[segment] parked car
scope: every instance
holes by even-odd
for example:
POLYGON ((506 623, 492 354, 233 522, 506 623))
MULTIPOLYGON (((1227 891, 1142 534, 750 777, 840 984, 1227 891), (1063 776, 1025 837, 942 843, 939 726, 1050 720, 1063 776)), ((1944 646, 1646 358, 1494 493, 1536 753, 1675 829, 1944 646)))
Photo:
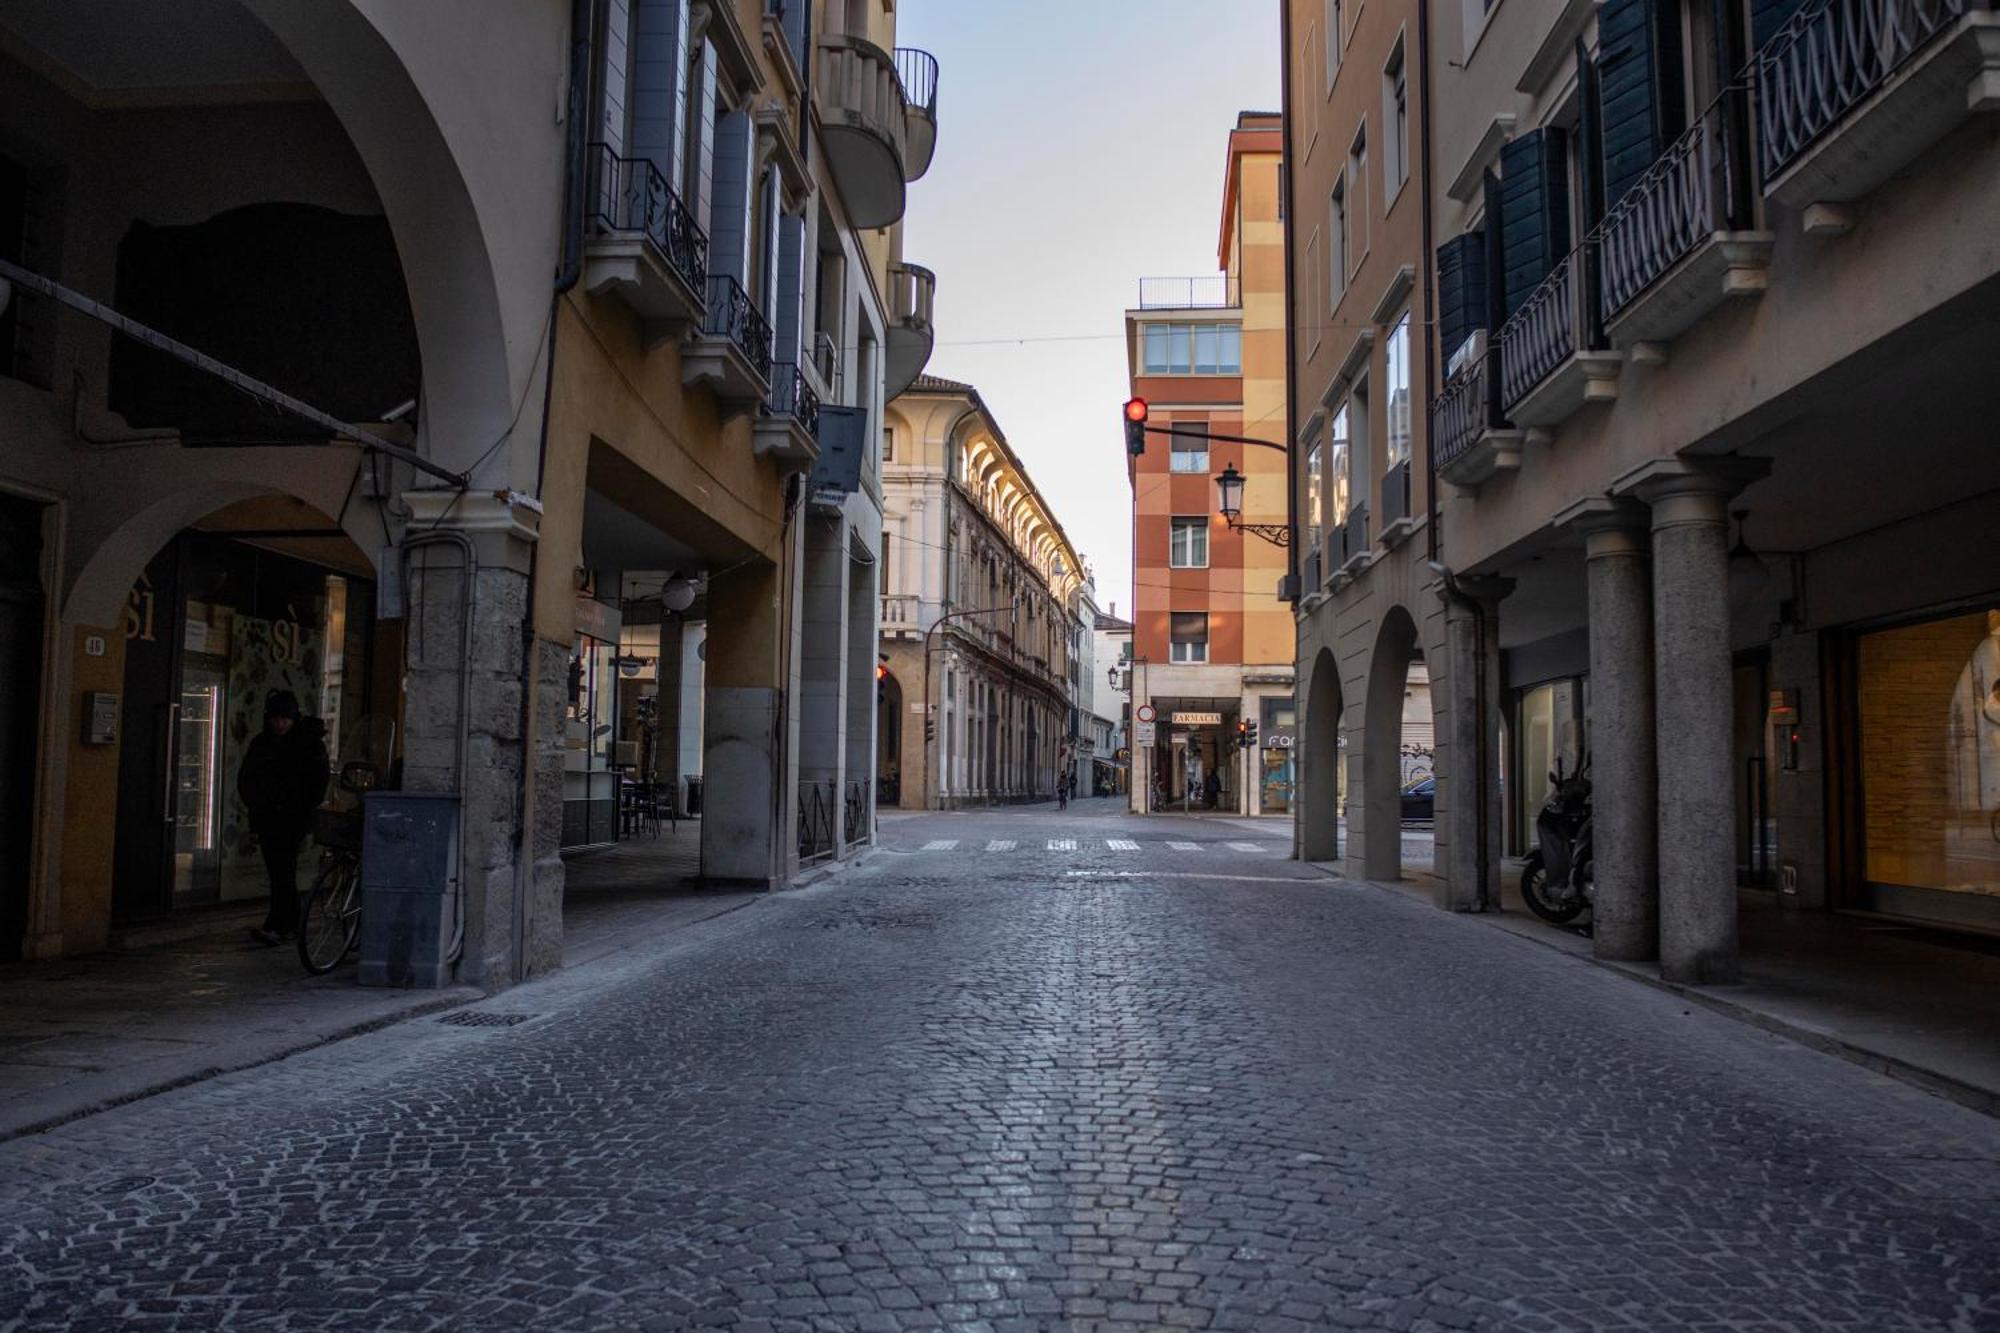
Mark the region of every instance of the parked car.
POLYGON ((1401 790, 1401 820, 1431 820, 1434 816, 1435 778, 1429 776, 1413 780, 1401 790))

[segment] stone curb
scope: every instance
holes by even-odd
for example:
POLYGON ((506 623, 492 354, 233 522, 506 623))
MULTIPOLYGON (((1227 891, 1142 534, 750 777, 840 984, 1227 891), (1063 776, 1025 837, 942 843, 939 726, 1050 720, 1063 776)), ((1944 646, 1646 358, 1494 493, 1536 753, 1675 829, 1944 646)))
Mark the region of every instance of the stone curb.
MULTIPOLYGON (((1569 958, 1668 993, 1732 1019, 1894 1079, 1987 1116, 2000 1119, 2000 1093, 1822 1031, 1818 1031, 1729 999, 1725 992, 1673 982, 1647 971, 1645 965, 1602 960, 1564 945, 1561 939, 1511 928, 1510 916, 1519 919, 1517 914, 1452 913, 1569 958)), ((1306 861, 1308 866, 1329 879, 1365 886, 1404 901, 1415 901, 1399 887, 1374 881, 1348 879, 1323 866, 1306 861)))

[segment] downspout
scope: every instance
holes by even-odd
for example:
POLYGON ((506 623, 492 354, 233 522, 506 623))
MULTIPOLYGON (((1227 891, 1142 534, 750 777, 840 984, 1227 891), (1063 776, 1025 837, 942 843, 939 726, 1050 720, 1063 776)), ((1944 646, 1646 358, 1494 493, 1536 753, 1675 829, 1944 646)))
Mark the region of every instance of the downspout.
POLYGON ((1293 448, 1297 337, 1296 322, 1295 261, 1292 234, 1297 222, 1292 155, 1292 29, 1290 0, 1279 0, 1281 24, 1281 44, 1284 54, 1281 76, 1281 205, 1285 217, 1281 233, 1284 237, 1285 385, 1284 439, 1287 458, 1287 524, 1293 539, 1287 546, 1288 573, 1294 595, 1294 612, 1305 591, 1298 587, 1298 523, 1300 509, 1297 478, 1297 463, 1293 448))
MULTIPOLYGON (((585 126, 591 55, 591 17, 596 0, 572 0, 567 103, 565 179, 561 254, 552 289, 545 360, 545 376, 534 495, 539 503, 544 492, 561 299, 577 283, 581 272, 587 180, 585 126)), ((516 794, 515 875, 511 942, 516 981, 528 977, 525 949, 527 902, 534 878, 534 842, 531 829, 532 809, 528 794, 536 785, 535 700, 539 689, 535 658, 538 568, 541 545, 539 539, 529 549, 522 642, 520 724, 523 767, 516 794)))
MULTIPOLYGON (((1420 268, 1423 292, 1426 404, 1436 401, 1441 350, 1437 344, 1435 301, 1435 276, 1434 215, 1430 176, 1432 161, 1430 0, 1418 0, 1417 11, 1419 142, 1423 177, 1419 196, 1422 252, 1420 268)), ((1438 495, 1432 420, 1427 407, 1425 451, 1427 467, 1427 559, 1434 564, 1439 558, 1440 545, 1438 495)))

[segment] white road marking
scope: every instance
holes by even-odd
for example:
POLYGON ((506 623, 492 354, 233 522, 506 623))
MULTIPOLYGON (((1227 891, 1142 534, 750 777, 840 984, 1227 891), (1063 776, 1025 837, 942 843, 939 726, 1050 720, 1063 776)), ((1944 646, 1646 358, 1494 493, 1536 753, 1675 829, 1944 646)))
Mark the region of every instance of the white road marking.
POLYGON ((1052 851, 1075 851, 1078 847, 1075 839, 1050 839, 1046 845, 1046 849, 1052 851))
POLYGON ((1202 850, 1200 843, 1184 841, 1169 841, 1168 846, 1174 850, 1184 852, 1198 852, 1202 850))
POLYGON ((1338 889, 1358 889, 1366 886, 1325 879, 1319 880, 1297 877, 1190 872, 1136 871, 1079 869, 1064 871, 1064 878, 1108 878, 1142 880, 1165 880, 1169 879, 1225 881, 1239 883, 1267 883, 1306 886, 1321 886, 1338 889))
POLYGON ((958 840, 952 839, 933 840, 926 843, 922 850, 929 851, 949 851, 955 849, 958 845, 958 840))
POLYGON ((1231 842, 1227 844, 1230 849, 1241 852, 1261 852, 1267 850, 1263 844, 1248 842, 1231 842))
POLYGON ((1136 841, 1125 839, 1107 839, 1107 845, 1111 850, 1124 851, 1138 851, 1139 845, 1136 841))
POLYGON ((1017 845, 1016 840, 992 840, 987 843, 985 850, 989 852, 1013 851, 1017 845))

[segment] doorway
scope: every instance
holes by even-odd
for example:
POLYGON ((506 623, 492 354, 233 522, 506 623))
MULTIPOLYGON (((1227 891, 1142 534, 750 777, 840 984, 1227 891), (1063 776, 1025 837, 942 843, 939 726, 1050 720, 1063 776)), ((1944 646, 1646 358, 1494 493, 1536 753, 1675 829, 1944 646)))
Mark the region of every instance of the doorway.
POLYGON ((37 727, 46 602, 42 586, 42 536, 45 505, 17 497, 0 494, 0 960, 18 960, 28 920, 37 764, 37 727))

